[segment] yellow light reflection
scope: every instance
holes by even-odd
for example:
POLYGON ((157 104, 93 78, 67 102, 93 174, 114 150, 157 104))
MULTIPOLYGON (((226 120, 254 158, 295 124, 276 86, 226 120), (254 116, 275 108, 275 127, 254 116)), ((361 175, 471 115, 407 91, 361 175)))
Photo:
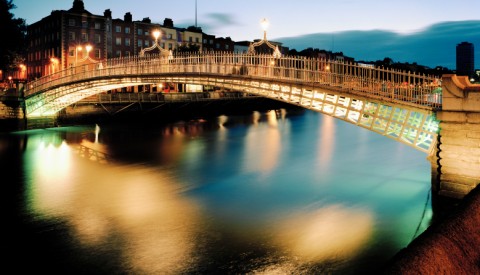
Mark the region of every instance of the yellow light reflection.
POLYGON ((244 168, 249 172, 262 172, 267 173, 273 170, 277 165, 278 159, 281 149, 281 137, 277 127, 278 124, 275 111, 271 111, 267 113, 268 127, 250 127, 246 137, 245 158, 248 160, 243 162, 246 167, 244 168))
POLYGON ((329 116, 323 116, 323 121, 322 125, 319 129, 320 133, 319 134, 321 138, 319 139, 320 143, 318 146, 318 157, 320 165, 319 169, 322 171, 329 171, 332 160, 333 153, 335 144, 335 122, 333 117, 329 116))
POLYGON ((369 241, 373 233, 374 218, 372 213, 364 209, 355 209, 349 208, 339 205, 333 205, 309 213, 296 215, 285 221, 278 228, 277 241, 294 257, 299 257, 307 261, 343 260, 357 254, 359 250, 364 249, 366 241, 369 241))

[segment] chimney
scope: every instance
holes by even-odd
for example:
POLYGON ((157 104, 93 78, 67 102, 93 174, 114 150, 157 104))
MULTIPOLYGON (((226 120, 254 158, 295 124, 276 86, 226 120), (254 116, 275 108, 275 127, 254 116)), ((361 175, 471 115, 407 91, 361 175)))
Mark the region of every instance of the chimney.
POLYGON ((124 16, 124 21, 127 22, 132 22, 132 14, 129 12, 127 12, 124 16))
POLYGON ((106 9, 104 12, 104 17, 111 19, 112 17, 112 13, 110 9, 106 9))
POLYGON ((164 28, 165 27, 173 28, 174 27, 173 20, 169 18, 165 18, 164 21, 163 26, 164 24, 164 28))

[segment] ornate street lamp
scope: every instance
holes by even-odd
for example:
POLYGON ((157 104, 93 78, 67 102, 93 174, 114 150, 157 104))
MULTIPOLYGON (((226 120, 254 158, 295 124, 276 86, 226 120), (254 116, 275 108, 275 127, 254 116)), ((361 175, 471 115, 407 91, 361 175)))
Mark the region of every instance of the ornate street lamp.
POLYGON ((270 43, 267 39, 267 30, 269 26, 269 22, 268 20, 264 18, 261 23, 262 27, 264 31, 264 35, 263 39, 259 41, 254 43, 250 43, 250 45, 248 51, 249 54, 255 54, 255 47, 261 46, 261 45, 265 44, 270 48, 274 50, 273 55, 274 58, 280 58, 282 55, 278 47, 278 45, 274 45, 270 43))
POLYGON ((158 40, 161 35, 161 31, 157 29, 152 32, 153 37, 155 38, 155 42, 154 43, 151 47, 145 48, 140 51, 140 56, 143 57, 147 51, 151 51, 157 48, 159 49, 160 53, 164 54, 168 54, 169 59, 174 56, 171 50, 170 51, 163 48, 158 44, 158 40))
POLYGON ((81 63, 87 60, 89 60, 93 62, 95 62, 97 61, 91 58, 90 57, 89 55, 90 51, 94 48, 89 44, 88 43, 85 47, 86 52, 86 56, 84 57, 80 60, 78 60, 78 51, 83 51, 83 47, 81 46, 77 46, 75 50, 75 65, 77 65, 77 63, 81 63))

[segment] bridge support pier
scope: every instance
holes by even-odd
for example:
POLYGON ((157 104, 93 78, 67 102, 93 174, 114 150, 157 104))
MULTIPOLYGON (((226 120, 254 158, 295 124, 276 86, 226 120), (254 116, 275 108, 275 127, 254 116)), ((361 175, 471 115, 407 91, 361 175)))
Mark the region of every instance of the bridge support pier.
POLYGON ((439 142, 432 158, 432 170, 434 175, 432 178, 432 190, 440 196, 452 198, 462 198, 478 185, 480 184, 480 85, 471 85, 467 77, 453 75, 444 75, 442 79, 442 110, 437 113, 437 118, 440 122, 439 142))

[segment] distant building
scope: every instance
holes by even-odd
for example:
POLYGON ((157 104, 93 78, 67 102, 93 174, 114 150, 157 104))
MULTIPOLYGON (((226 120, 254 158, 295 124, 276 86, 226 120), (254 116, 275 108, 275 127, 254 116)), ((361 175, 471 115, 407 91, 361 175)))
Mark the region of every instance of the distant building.
POLYGON ((474 64, 474 46, 472 43, 466 42, 462 42, 456 46, 456 74, 459 75, 472 77, 475 75, 474 64))

